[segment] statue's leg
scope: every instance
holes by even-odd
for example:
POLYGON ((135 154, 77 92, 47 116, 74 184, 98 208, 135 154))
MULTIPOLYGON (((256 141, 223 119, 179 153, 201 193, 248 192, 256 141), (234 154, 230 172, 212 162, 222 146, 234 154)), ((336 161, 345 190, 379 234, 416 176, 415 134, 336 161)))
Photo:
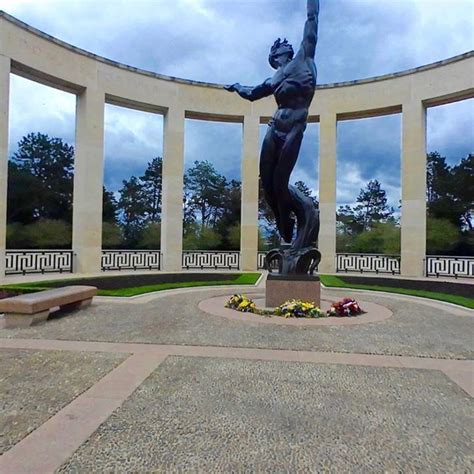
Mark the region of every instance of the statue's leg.
POLYGON ((279 160, 275 169, 273 181, 273 187, 277 200, 278 210, 280 218, 280 233, 285 241, 290 243, 292 238, 295 221, 289 215, 293 209, 293 200, 288 188, 289 180, 293 169, 296 163, 299 153, 305 127, 305 124, 298 124, 288 133, 280 155, 279 160))
POLYGON ((265 200, 273 211, 278 227, 280 226, 279 211, 277 200, 274 189, 274 175, 280 152, 281 146, 275 138, 274 139, 272 128, 269 126, 267 132, 263 141, 260 158, 260 177, 262 182, 262 186, 265 194, 265 200))

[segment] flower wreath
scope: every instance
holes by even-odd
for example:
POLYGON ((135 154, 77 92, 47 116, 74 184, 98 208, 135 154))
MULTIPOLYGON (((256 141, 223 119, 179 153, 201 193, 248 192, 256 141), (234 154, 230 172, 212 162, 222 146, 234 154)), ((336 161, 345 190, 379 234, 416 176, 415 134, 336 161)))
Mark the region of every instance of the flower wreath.
POLYGON ((340 317, 351 316, 355 316, 364 313, 356 300, 349 298, 345 298, 341 301, 336 303, 332 303, 331 307, 328 311, 328 316, 335 316, 340 317))

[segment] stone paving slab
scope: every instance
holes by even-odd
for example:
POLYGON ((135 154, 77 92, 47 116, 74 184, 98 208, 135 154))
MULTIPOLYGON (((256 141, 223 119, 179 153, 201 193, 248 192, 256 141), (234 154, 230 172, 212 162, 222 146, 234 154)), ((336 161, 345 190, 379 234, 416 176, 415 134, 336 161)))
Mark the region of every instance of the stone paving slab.
POLYGON ((129 398, 74 454, 59 472, 315 472, 469 472, 472 452, 472 406, 469 398, 459 387, 440 372, 415 369, 383 368, 325 365, 271 361, 250 361, 234 359, 169 357, 129 398))
POLYGON ((413 356, 460 359, 473 359, 472 335, 474 331, 474 318, 470 316, 457 316, 458 310, 453 315, 450 308, 434 308, 423 303, 364 293, 323 290, 323 297, 336 300, 344 296, 352 296, 365 301, 381 304, 393 312, 393 316, 385 321, 350 327, 295 327, 254 324, 232 321, 202 312, 198 307, 200 301, 209 297, 228 294, 227 289, 170 295, 144 304, 95 304, 91 307, 63 318, 48 321, 35 327, 10 330, 0 330, 0 338, 27 338, 167 344, 283 349, 413 356))
POLYGON ((0 455, 5 452, 38 427, 127 358, 127 354, 67 352, 53 351, 33 351, 14 349, 0 349, 0 455))

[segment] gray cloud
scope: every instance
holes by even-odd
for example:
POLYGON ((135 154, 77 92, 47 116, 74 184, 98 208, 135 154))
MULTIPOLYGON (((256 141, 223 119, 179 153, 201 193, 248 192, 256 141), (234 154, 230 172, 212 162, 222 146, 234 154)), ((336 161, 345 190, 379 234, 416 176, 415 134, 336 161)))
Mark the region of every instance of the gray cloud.
POLYGON ((401 131, 401 115, 396 115, 342 122, 338 124, 338 162, 337 177, 338 203, 344 204, 353 202, 359 191, 370 179, 378 179, 387 193, 390 204, 396 206, 400 197, 400 174, 401 160, 400 153, 401 131))
POLYGON ((206 160, 211 162, 219 173, 225 176, 229 179, 235 179, 240 180, 241 173, 240 166, 241 160, 242 128, 242 124, 224 123, 216 124, 212 122, 187 119, 185 126, 185 168, 191 168, 196 160, 201 161, 206 160))
MULTIPOLYGON (((267 61, 268 50, 276 37, 287 37, 297 48, 301 39, 305 13, 305 0, 181 0, 129 1, 45 0, 27 1, 0 0, 0 8, 28 23, 69 43, 120 62, 174 76, 221 83, 240 82, 248 84, 258 83, 272 73, 267 61)), ((320 28, 317 58, 320 83, 335 82, 379 75, 418 66, 468 51, 473 47, 473 5, 471 0, 383 0, 321 0, 320 28)), ((369 179, 379 178, 389 194, 391 203, 398 202, 400 191, 400 116, 339 123, 338 142, 338 202, 352 202, 369 179)), ((142 173, 147 161, 162 154, 162 117, 108 106, 106 116, 106 140, 105 183, 115 191, 129 175, 142 173)), ((12 82, 10 132, 11 152, 21 136, 31 131, 43 131, 73 143, 75 97, 13 77, 12 82)), ((210 159, 219 171, 231 178, 240 176, 241 125, 204 123, 187 120, 185 153, 187 166, 197 159, 210 159)), ((428 151, 438 150, 453 163, 474 150, 472 126, 474 116, 473 101, 428 110, 428 151)), ((303 179, 313 189, 317 189, 319 125, 308 127, 292 180, 303 179)))
POLYGON ((449 164, 454 165, 470 153, 474 153, 474 99, 459 102, 431 108, 427 109, 427 152, 438 151, 441 155, 446 157, 449 164))
POLYGON ((74 144, 75 114, 75 96, 55 89, 38 84, 16 76, 11 75, 10 98, 11 102, 9 122, 9 145, 10 154, 16 150, 18 141, 25 135, 31 132, 40 132, 61 137, 70 144, 74 144))
POLYGON ((108 190, 117 191, 122 185, 122 181, 133 175, 140 176, 144 173, 148 162, 158 156, 162 156, 163 150, 163 117, 159 115, 127 109, 107 104, 105 111, 105 151, 104 174, 104 183, 108 190))

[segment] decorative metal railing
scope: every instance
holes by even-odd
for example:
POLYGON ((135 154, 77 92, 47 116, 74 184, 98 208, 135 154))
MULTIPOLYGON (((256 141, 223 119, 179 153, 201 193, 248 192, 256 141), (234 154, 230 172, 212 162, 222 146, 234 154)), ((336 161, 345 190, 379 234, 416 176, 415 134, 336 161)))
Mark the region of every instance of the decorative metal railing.
POLYGON ((6 253, 6 262, 5 274, 14 274, 51 273, 73 273, 73 267, 74 253, 70 250, 8 250, 6 253))
POLYGON ((257 269, 265 269, 265 257, 267 252, 258 252, 257 257, 257 269))
POLYGON ((400 274, 400 256, 398 255, 361 254, 337 254, 336 259, 336 272, 378 273, 400 274))
MULTIPOLYGON (((7 250, 6 255, 6 274, 59 273, 72 273, 74 266, 74 252, 70 250, 7 250)), ((161 270, 162 255, 160 251, 136 250, 102 250, 101 266, 103 271, 118 270, 161 270)), ((400 256, 396 255, 361 254, 337 254, 336 261, 336 272, 344 272, 400 274, 400 256)), ((184 251, 182 258, 183 269, 240 269, 240 251, 184 251)), ((446 256, 427 256, 425 260, 425 276, 432 277, 474 278, 474 257, 446 256)), ((257 259, 258 269, 264 269, 264 261, 266 252, 258 252, 257 259)))
POLYGON ((161 252, 157 250, 104 250, 102 252, 101 265, 102 271, 121 270, 140 270, 145 269, 152 270, 160 270, 161 266, 161 252))
POLYGON ((428 277, 432 276, 441 277, 452 277, 456 278, 460 277, 465 278, 474 278, 474 257, 446 256, 427 256, 425 260, 425 275, 428 277))
POLYGON ((240 269, 240 251, 183 251, 182 260, 182 267, 185 269, 207 269, 211 268, 216 269, 240 269))

